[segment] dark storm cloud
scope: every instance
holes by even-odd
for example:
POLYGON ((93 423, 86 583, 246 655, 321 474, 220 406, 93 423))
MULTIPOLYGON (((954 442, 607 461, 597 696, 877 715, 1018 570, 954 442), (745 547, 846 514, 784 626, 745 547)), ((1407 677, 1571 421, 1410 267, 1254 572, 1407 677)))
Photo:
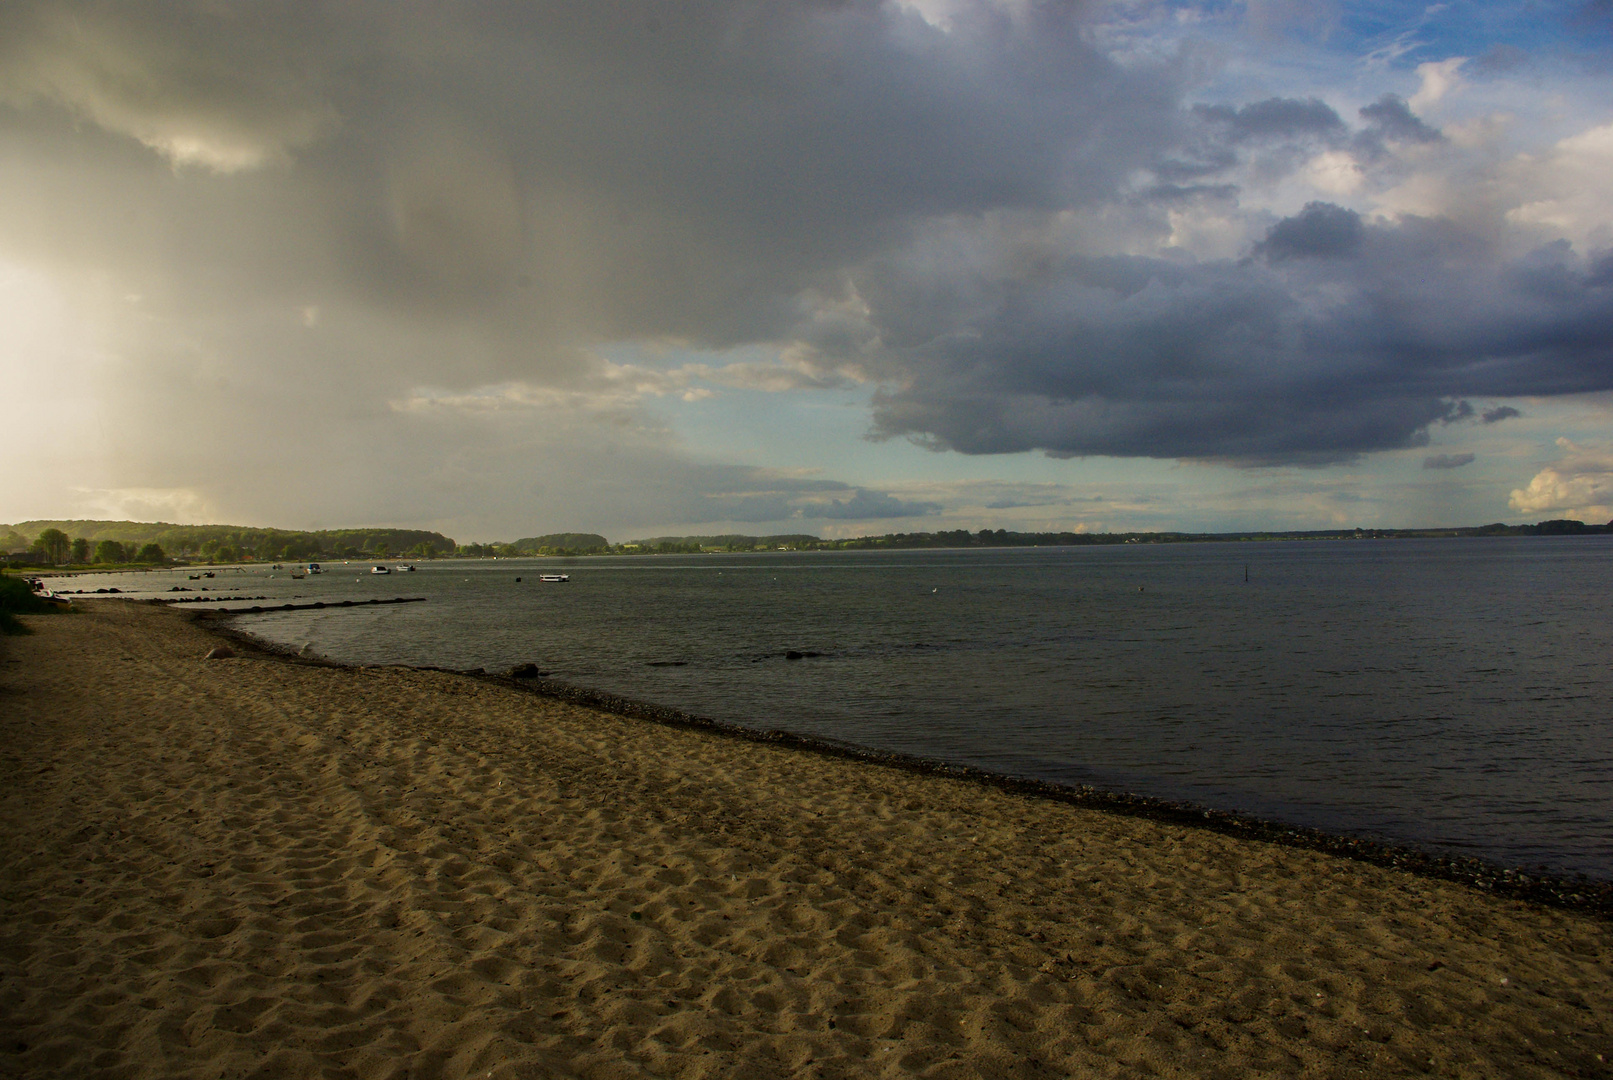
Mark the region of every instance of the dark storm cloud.
POLYGON ((1316 204, 1272 228, 1260 258, 1192 265, 1147 258, 1070 258, 1034 277, 956 280, 942 266, 893 265, 871 269, 858 286, 892 355, 887 388, 876 395, 876 435, 911 437, 929 446, 982 454, 1041 449, 1056 456, 1112 455, 1227 460, 1251 464, 1322 464, 1425 443, 1430 425, 1462 421, 1474 413, 1465 398, 1577 393, 1613 389, 1613 291, 1597 285, 1584 261, 1564 245, 1551 244, 1520 259, 1506 260, 1484 239, 1447 221, 1407 218, 1396 224, 1368 224, 1340 208, 1316 204))
POLYGON ((1384 139, 1415 143, 1437 142, 1444 136, 1411 112, 1409 105, 1405 100, 1394 94, 1385 94, 1377 101, 1360 109, 1359 114, 1367 126, 1362 138, 1380 140, 1384 139))
POLYGON ((1306 100, 1272 98, 1235 108, 1224 105, 1195 105, 1193 112, 1202 122, 1225 129, 1228 140, 1234 143, 1260 139, 1289 139, 1304 135, 1323 136, 1343 132, 1344 124, 1335 111, 1320 99, 1312 98, 1306 100))
POLYGON ((1224 172, 1240 162, 1249 153, 1271 160, 1274 168, 1291 162, 1311 147, 1336 143, 1347 133, 1344 123, 1330 106, 1318 99, 1271 98, 1236 108, 1225 105, 1197 104, 1187 111, 1181 144, 1172 147, 1149 167, 1166 189, 1224 172))
POLYGON ((1431 455, 1424 458, 1422 465, 1423 470, 1447 470, 1459 468, 1473 462, 1476 458, 1476 454, 1469 453, 1431 455))
POLYGON ((1481 419, 1484 424, 1492 424, 1511 418, 1519 417, 1523 414, 1517 408, 1509 406, 1498 406, 1483 412, 1481 419))
POLYGON ((1391 156, 1394 144, 1411 145, 1425 145, 1444 141, 1443 134, 1426 123, 1412 112, 1408 103, 1397 95, 1390 93, 1382 96, 1376 101, 1357 110, 1364 126, 1350 141, 1351 148, 1364 161, 1377 163, 1391 156))
POLYGON ((1301 258, 1342 258, 1353 254, 1359 250, 1364 232, 1360 217, 1356 212, 1329 203, 1313 202, 1306 205, 1299 215, 1281 221, 1272 227, 1265 240, 1256 246, 1255 252, 1273 262, 1301 258))

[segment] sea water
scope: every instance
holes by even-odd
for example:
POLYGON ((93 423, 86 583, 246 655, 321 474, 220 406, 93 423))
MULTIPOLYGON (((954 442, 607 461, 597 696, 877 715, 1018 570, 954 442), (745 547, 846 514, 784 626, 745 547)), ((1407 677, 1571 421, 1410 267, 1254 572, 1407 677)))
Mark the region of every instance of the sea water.
POLYGON ((328 573, 299 580, 261 566, 195 582, 176 572, 84 578, 78 586, 121 585, 148 596, 174 587, 270 597, 261 604, 422 595, 426 603, 239 616, 240 629, 340 661, 504 670, 528 661, 560 680, 759 729, 781 729, 1038 779, 1146 794, 1520 866, 1613 877, 1613 537, 1176 544, 946 551, 818 552, 418 562, 418 572, 371 576, 368 564, 326 564, 328 573), (570 574, 567 583, 540 583, 542 572, 570 574))

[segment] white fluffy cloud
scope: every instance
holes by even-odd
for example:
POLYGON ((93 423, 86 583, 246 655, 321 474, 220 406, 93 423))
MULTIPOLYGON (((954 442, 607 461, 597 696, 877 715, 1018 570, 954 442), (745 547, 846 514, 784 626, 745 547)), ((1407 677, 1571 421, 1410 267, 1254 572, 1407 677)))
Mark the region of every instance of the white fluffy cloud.
POLYGON ((1504 172, 1517 194, 1517 204, 1506 211, 1508 222, 1536 226, 1549 237, 1566 239, 1581 250, 1607 252, 1613 248, 1613 186, 1606 181, 1613 175, 1613 124, 1595 127, 1557 142, 1543 153, 1519 155, 1504 172))
POLYGON ((1556 441, 1563 454, 1561 459, 1536 474, 1526 488, 1513 490, 1508 503, 1513 509, 1526 515, 1564 517, 1600 524, 1613 519, 1613 449, 1606 446, 1582 446, 1563 438, 1556 441))

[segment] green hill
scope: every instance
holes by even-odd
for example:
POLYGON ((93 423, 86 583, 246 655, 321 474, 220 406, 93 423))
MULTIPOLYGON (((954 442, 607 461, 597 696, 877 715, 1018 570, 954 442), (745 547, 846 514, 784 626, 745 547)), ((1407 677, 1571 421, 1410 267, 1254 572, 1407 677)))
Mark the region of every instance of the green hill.
POLYGON ((0 526, 0 548, 6 551, 24 550, 44 529, 55 528, 75 539, 82 537, 93 546, 103 541, 112 541, 130 548, 156 542, 170 558, 217 558, 224 561, 316 558, 320 556, 345 556, 395 554, 450 554, 458 547, 452 539, 434 531, 384 528, 366 528, 306 531, 224 525, 193 525, 93 520, 40 520, 0 526))
POLYGON ((603 535, 582 533, 558 533, 516 540, 507 546, 509 553, 530 554, 582 554, 607 552, 611 546, 603 535))

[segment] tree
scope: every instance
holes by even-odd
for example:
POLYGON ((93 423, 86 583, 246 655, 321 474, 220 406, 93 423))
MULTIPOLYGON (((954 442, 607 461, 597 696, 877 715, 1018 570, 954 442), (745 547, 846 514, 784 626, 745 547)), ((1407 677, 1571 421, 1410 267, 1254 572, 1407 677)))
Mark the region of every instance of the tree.
POLYGON ((71 546, 71 560, 75 563, 85 563, 89 561, 90 545, 87 539, 80 537, 73 540, 71 546))
POLYGON ((102 540, 95 545, 93 559, 94 563, 121 563, 127 561, 126 554, 121 543, 111 540, 102 540))
POLYGON ((167 561, 167 557, 162 548, 157 543, 148 543, 140 548, 133 561, 144 563, 162 563, 167 561))
POLYGON ((384 559, 389 555, 390 550, 390 546, 386 541, 382 540, 375 543, 373 552, 376 557, 384 559))
POLYGON ((54 528, 47 528, 41 532, 35 541, 35 546, 43 552, 50 563, 59 564, 67 561, 72 547, 71 539, 61 530, 54 528))

